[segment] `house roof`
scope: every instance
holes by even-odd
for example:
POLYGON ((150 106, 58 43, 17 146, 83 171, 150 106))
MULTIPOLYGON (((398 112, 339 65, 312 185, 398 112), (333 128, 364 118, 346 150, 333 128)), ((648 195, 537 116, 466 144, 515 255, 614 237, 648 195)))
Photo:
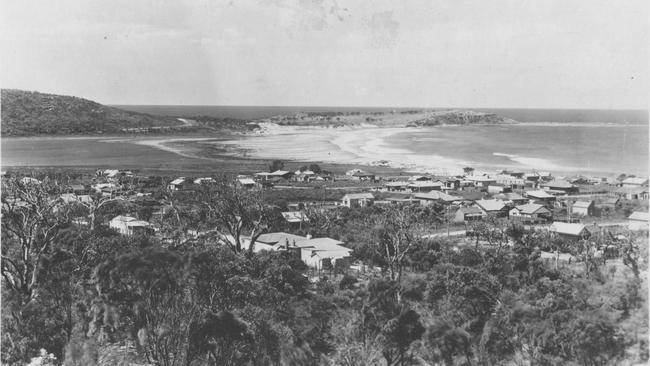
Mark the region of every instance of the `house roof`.
POLYGON ((649 192, 647 188, 637 187, 621 187, 615 190, 616 193, 631 194, 641 194, 645 192, 649 192))
POLYGON ((443 185, 444 184, 438 181, 413 181, 407 185, 410 187, 422 188, 426 187, 442 187, 443 185))
POLYGON ((344 196, 343 199, 374 199, 374 196, 370 193, 349 193, 344 196))
POLYGON ((283 232, 277 232, 275 233, 268 233, 260 235, 256 241, 266 244, 273 245, 277 243, 285 244, 287 240, 290 244, 303 240, 306 240, 307 238, 300 236, 283 232))
POLYGON ((499 200, 478 200, 474 202, 481 208, 486 211, 498 211, 502 210, 505 206, 504 202, 499 200))
POLYGON ((79 184, 74 184, 69 187, 73 190, 85 190, 85 187, 83 185, 79 184))
POLYGON ((464 207, 460 208, 457 212, 460 212, 464 214, 483 214, 483 212, 480 208, 473 206, 471 207, 464 207))
POLYGON ((547 191, 540 190, 537 190, 533 191, 529 191, 525 192, 526 195, 530 197, 537 198, 537 199, 550 198, 555 197, 545 192, 547 191))
POLYGON ((290 211, 286 212, 281 213, 285 220, 291 223, 306 222, 310 221, 309 220, 309 219, 303 212, 299 211, 290 211))
POLYGON ((177 185, 181 184, 185 182, 185 177, 180 177, 170 182, 170 185, 177 185))
POLYGON ((238 180, 242 185, 254 185, 256 183, 253 179, 249 178, 242 178, 238 180))
POLYGON ((275 171, 268 175, 279 176, 283 176, 290 173, 289 171, 288 171, 279 170, 275 171))
POLYGON ((430 191, 432 192, 422 193, 416 193, 413 197, 417 199, 430 200, 439 200, 447 202, 450 202, 462 200, 462 198, 450 195, 443 192, 437 191, 430 191))
POLYGON ((310 239, 305 239, 300 241, 296 241, 296 246, 302 248, 310 248, 314 251, 352 251, 352 249, 342 246, 343 242, 334 239, 328 238, 314 238, 310 239))
POLYGON ((567 235, 578 236, 582 235, 586 227, 582 224, 576 223, 555 222, 549 227, 549 231, 567 235))
POLYGON ((573 205, 574 208, 589 208, 593 203, 593 201, 576 201, 573 205))
POLYGON ((650 220, 650 216, 648 212, 646 212, 634 211, 628 218, 629 220, 642 221, 648 222, 650 220))
POLYGON ((384 186, 391 187, 405 187, 409 185, 411 183, 404 181, 395 181, 393 182, 388 182, 384 184, 384 186))
POLYGON ((648 184, 648 179, 636 177, 629 177, 631 178, 627 178, 622 181, 622 184, 626 184, 641 185, 648 184))
POLYGON ((113 221, 119 221, 126 222, 137 221, 137 219, 131 216, 123 215, 119 215, 110 220, 113 221))
POLYGON ((546 183, 541 184, 543 185, 541 186, 556 188, 561 188, 566 189, 575 187, 574 185, 564 180, 556 179, 546 183))
POLYGON ((538 213, 538 211, 551 212, 543 205, 532 203, 528 203, 530 204, 527 204, 516 206, 516 209, 520 211, 521 213, 526 214, 531 214, 538 213))

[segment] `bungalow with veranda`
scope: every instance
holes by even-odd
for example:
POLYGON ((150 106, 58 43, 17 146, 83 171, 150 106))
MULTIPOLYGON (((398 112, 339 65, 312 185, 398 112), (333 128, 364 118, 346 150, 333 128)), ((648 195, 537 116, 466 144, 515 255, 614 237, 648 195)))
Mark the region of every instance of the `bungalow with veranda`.
POLYGON ((623 180, 620 185, 621 187, 632 188, 644 187, 648 187, 649 180, 645 178, 635 177, 630 177, 623 180))
POLYGON ((371 193, 351 193, 346 195, 341 199, 342 205, 349 208, 362 207, 368 206, 372 204, 375 198, 371 193))
POLYGON ((534 190, 532 191, 528 191, 524 192, 524 196, 536 202, 540 202, 548 206, 552 206, 556 199, 556 197, 543 190, 534 190))
POLYGON ((413 198, 420 201, 420 204, 425 206, 431 204, 435 203, 439 203, 445 205, 449 205, 458 202, 462 201, 462 197, 453 196, 442 192, 436 191, 433 191, 425 193, 418 193, 414 194, 413 198))
POLYGON ((595 205, 593 200, 588 200, 590 201, 576 201, 571 207, 571 212, 574 214, 585 216, 594 216, 595 212, 595 205))
POLYGON ((570 240, 576 240, 587 239, 590 235, 590 233, 584 225, 579 223, 574 223, 554 222, 549 228, 549 232, 550 232, 562 238, 570 240))
POLYGON ((478 208, 482 210, 482 211, 486 216, 503 217, 507 217, 508 213, 508 209, 503 201, 497 200, 491 199, 493 200, 477 200, 475 203, 478 208))
POLYGON ((413 192, 423 192, 440 191, 443 186, 443 183, 436 181, 422 180, 424 181, 414 181, 410 183, 407 187, 413 192))
POLYGON ((485 213, 481 209, 477 207, 462 207, 457 210, 454 216, 454 222, 458 223, 475 221, 480 220, 486 217, 485 213))
POLYGON ((528 204, 519 205, 509 211, 509 217, 518 219, 522 221, 542 222, 546 222, 552 219, 553 213, 543 205, 531 203, 528 204))

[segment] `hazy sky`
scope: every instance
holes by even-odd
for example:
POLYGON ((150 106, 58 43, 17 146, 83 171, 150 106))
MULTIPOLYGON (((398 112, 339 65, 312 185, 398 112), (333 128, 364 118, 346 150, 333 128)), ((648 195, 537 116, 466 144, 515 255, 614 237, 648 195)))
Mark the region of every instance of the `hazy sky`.
POLYGON ((470 107, 646 108, 648 103, 649 65, 648 1, 577 0, 497 1, 474 0, 370 1, 317 0, 201 1, 43 1, 3 0, 0 9, 0 85, 4 88, 16 88, 79 96, 110 104, 322 105, 379 106, 470 107))

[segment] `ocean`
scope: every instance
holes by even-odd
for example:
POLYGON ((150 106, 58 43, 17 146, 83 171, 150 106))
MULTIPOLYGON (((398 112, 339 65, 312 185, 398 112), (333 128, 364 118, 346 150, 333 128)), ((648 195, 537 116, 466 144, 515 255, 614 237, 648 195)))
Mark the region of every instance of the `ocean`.
POLYGON ((648 110, 609 110, 587 109, 553 109, 499 108, 440 108, 402 107, 395 108, 391 107, 336 107, 320 106, 316 107, 308 106, 221 106, 199 105, 113 105, 115 107, 136 112, 179 117, 206 116, 221 118, 233 118, 250 120, 266 118, 279 115, 290 115, 298 113, 347 112, 382 112, 414 110, 448 110, 452 109, 469 110, 497 114, 521 122, 563 122, 586 123, 615 123, 648 124, 648 110))

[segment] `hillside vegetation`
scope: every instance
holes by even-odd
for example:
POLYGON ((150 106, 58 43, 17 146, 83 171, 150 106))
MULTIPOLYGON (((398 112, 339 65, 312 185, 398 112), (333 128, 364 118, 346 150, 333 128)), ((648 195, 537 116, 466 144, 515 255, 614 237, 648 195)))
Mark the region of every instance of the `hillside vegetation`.
POLYGON ((1 94, 1 117, 2 123, 1 132, 3 136, 15 136, 106 133, 115 132, 128 132, 124 129, 135 129, 162 128, 170 126, 176 126, 180 124, 175 118, 155 116, 140 113, 125 111, 117 108, 105 106, 95 102, 81 98, 10 89, 2 89, 1 94))

